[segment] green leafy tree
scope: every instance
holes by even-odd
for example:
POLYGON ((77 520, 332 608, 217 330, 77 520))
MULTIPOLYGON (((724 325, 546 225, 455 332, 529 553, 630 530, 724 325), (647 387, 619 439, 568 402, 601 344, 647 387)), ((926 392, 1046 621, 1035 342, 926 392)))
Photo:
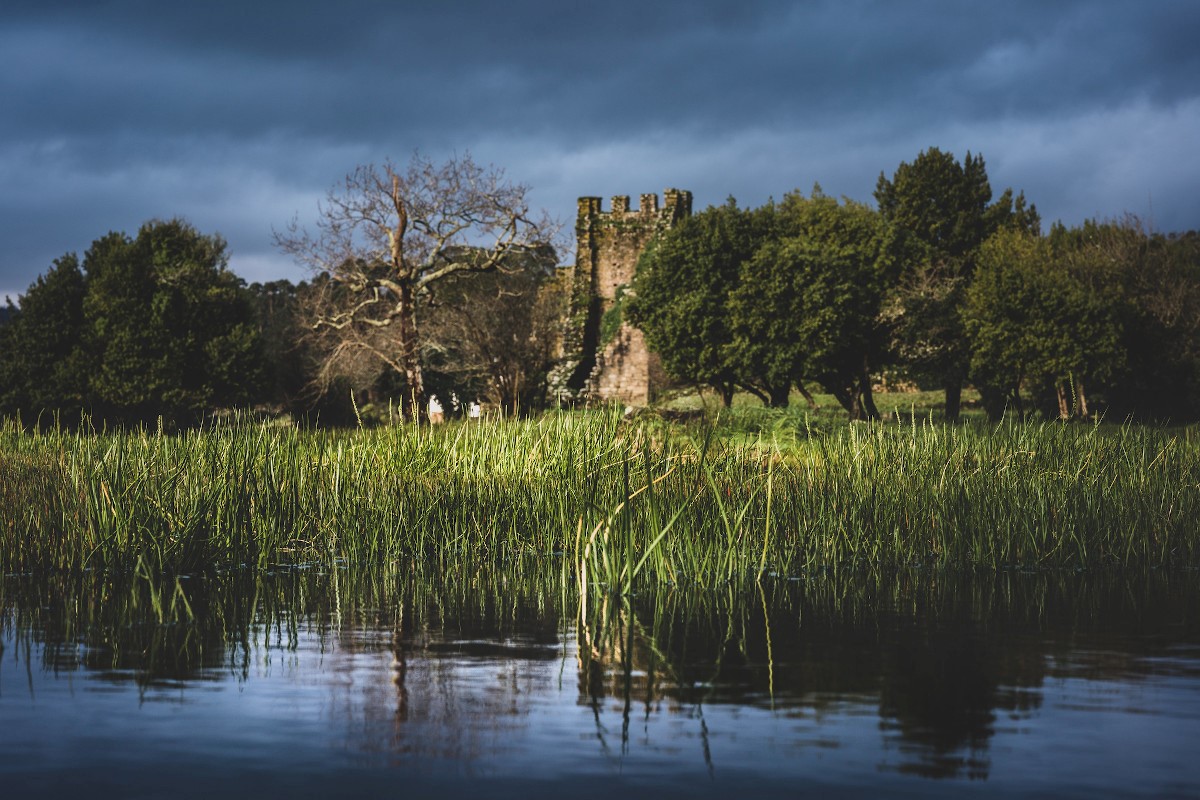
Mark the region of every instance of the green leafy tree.
POLYGON ((738 385, 749 390, 772 405, 786 404, 791 375, 771 372, 769 365, 741 363, 730 350, 732 336, 729 326, 727 305, 744 263, 773 235, 774 211, 772 205, 756 210, 740 209, 732 197, 722 206, 709 208, 681 221, 651 244, 642 255, 626 310, 628 320, 644 332, 649 347, 659 354, 667 371, 680 381, 713 387, 728 406, 738 385))
POLYGON ((1098 267, 1062 248, 1062 243, 1011 228, 996 232, 980 249, 976 277, 966 292, 962 317, 971 348, 971 374, 984 390, 985 408, 995 418, 1009 403, 1022 413, 1021 387, 1028 384, 1037 394, 1051 398, 1050 413, 1064 419, 1075 415, 1090 417, 1089 387, 1106 386, 1117 376, 1124 364, 1123 336, 1118 305, 1098 267))
POLYGON ((275 411, 287 411, 295 415, 303 414, 312 403, 307 394, 309 360, 303 344, 303 327, 300 315, 301 297, 308 287, 306 283, 294 284, 290 281, 282 279, 263 283, 252 283, 247 287, 263 356, 263 383, 255 404, 262 404, 275 411))
POLYGON ((837 398, 854 420, 878 417, 871 395, 870 364, 879 338, 878 317, 884 291, 891 278, 890 239, 877 212, 853 201, 838 202, 815 187, 810 199, 797 192, 787 195, 779 209, 779 239, 765 243, 743 266, 729 305, 735 362, 748 364, 782 385, 801 385, 804 380, 814 380, 837 398))
POLYGON ((21 298, 19 311, 9 303, 10 322, 0 329, 0 414, 13 414, 23 411, 31 415, 44 414, 46 423, 53 417, 66 426, 77 423, 85 406, 89 364, 81 345, 83 326, 84 277, 75 254, 68 254, 56 260, 46 274, 38 278, 21 298))
MULTIPOLYGON (((1127 244, 1119 248, 1137 258, 1130 261, 1124 288, 1127 301, 1125 324, 1128 359, 1126 380, 1110 392, 1109 399, 1112 411, 1120 418, 1132 415, 1146 418, 1179 421, 1200 420, 1200 233, 1191 231, 1181 234, 1144 236, 1144 244, 1135 251, 1127 244)), ((1115 227, 1141 229, 1141 222, 1131 219, 1115 227)))
POLYGON ((1109 414, 1121 419, 1130 416, 1181 421, 1200 417, 1200 238, 1194 233, 1168 236, 1149 232, 1139 218, 1128 216, 1121 220, 1101 222, 1089 221, 1076 228, 1055 227, 1051 235, 1072 270, 1111 305, 1121 322, 1125 364, 1102 386, 1109 414))
POLYGON ((81 264, 73 254, 62 257, 29 288, 11 324, 4 326, 0 368, 0 409, 33 417, 56 413, 68 425, 85 409, 97 422, 132 423, 153 421, 159 415, 172 424, 191 424, 213 409, 247 404, 259 397, 263 369, 260 336, 249 294, 241 280, 226 268, 225 242, 218 237, 202 235, 184 221, 147 222, 135 238, 113 232, 92 243, 81 264))
POLYGON ((961 164, 949 153, 930 147, 910 163, 901 163, 890 180, 881 173, 875 193, 881 215, 896 230, 901 272, 886 315, 892 325, 894 344, 902 361, 917 375, 940 384, 946 391, 946 418, 958 419, 962 386, 971 364, 960 313, 973 274, 978 247, 996 230, 1006 226, 1035 231, 1041 226, 1035 206, 1027 205, 1022 193, 1015 198, 1008 189, 994 205, 983 156, 968 153, 961 164))
POLYGON ((202 235, 182 220, 147 222, 135 238, 114 232, 94 242, 83 259, 88 285, 84 301, 85 343, 93 366, 89 383, 93 409, 104 418, 122 422, 149 422, 159 415, 178 424, 192 424, 210 409, 242 405, 257 397, 263 378, 259 336, 251 300, 242 280, 227 269, 226 243, 218 236, 202 235))

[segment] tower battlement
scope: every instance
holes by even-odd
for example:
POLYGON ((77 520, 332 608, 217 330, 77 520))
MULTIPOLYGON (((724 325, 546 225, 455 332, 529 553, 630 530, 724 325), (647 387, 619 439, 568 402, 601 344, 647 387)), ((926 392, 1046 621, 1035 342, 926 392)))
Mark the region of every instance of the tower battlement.
POLYGON ((602 198, 593 196, 580 197, 578 201, 578 216, 580 221, 596 218, 600 222, 618 222, 650 217, 658 218, 666 215, 672 223, 683 217, 690 216, 692 208, 692 192, 669 188, 663 192, 664 202, 660 210, 659 195, 652 193, 639 195, 639 206, 635 209, 631 208, 629 195, 614 195, 610 201, 610 209, 606 212, 602 207, 602 198))
POLYGON ((629 195, 618 195, 611 198, 610 211, 603 210, 601 197, 583 197, 579 199, 576 229, 577 250, 576 263, 576 281, 580 281, 583 272, 591 272, 591 291, 606 301, 613 302, 621 288, 632 283, 639 256, 651 239, 683 218, 691 215, 692 192, 669 188, 664 191, 662 208, 657 194, 641 194, 638 209, 631 209, 629 195), (587 265, 586 270, 580 270, 580 265, 587 265))

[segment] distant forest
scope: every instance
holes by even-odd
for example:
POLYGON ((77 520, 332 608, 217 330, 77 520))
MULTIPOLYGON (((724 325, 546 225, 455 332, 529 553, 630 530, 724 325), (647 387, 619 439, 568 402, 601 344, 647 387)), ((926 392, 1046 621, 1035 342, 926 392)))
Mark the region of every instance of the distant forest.
MULTIPOLYGON (((880 386, 917 386, 945 391, 947 418, 957 419, 963 387, 975 386, 990 418, 1009 414, 1064 418, 1187 422, 1200 419, 1200 233, 1156 233, 1132 217, 1044 229, 1036 207, 1011 189, 994 196, 982 156, 955 157, 932 147, 878 180, 873 205, 797 191, 761 208, 709 207, 663 233, 644 253, 633 285, 614 312, 639 327, 680 385, 710 387, 728 402, 736 391, 752 392, 769 405, 786 405, 793 390, 829 392, 854 420, 877 417, 872 393, 880 386)), ((239 409, 333 425, 424 414, 425 399, 436 396, 450 415, 473 403, 529 414, 557 403, 550 376, 559 356, 568 289, 545 223, 530 215, 523 188, 465 159, 435 165, 416 159, 405 168, 360 168, 329 197, 315 231, 293 230, 276 237, 281 248, 311 270, 309 281, 248 284, 228 269, 227 244, 179 219, 149 221, 134 235, 111 233, 55 260, 15 303, 0 309, 0 414, 29 424, 162 425, 175 430, 239 409)))

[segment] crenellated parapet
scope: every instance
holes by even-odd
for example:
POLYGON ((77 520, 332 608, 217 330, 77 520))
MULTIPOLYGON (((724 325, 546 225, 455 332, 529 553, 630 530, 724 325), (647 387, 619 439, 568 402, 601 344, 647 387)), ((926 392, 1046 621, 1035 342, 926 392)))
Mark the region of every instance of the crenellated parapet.
POLYGON ((641 194, 637 209, 631 208, 629 196, 613 196, 608 212, 603 210, 600 197, 580 197, 575 231, 577 250, 567 325, 564 335, 564 358, 551 380, 561 400, 618 400, 639 406, 652 400, 664 380, 657 358, 647 351, 641 332, 623 322, 622 301, 635 276, 638 260, 651 239, 692 213, 692 192, 667 188, 660 204, 658 194, 641 194))

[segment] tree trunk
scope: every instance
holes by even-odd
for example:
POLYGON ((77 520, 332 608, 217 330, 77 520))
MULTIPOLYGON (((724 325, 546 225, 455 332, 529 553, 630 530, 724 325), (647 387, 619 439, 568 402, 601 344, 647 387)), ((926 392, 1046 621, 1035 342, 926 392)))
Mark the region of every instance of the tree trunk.
POLYGON ((849 393, 849 401, 848 412, 850 421, 864 421, 868 419, 867 413, 862 404, 862 393, 855 391, 849 393))
POLYGON ((428 421, 428 400, 423 381, 423 374, 420 358, 415 315, 415 306, 412 287, 406 282, 402 284, 397 306, 397 316, 398 336, 405 381, 405 396, 403 402, 405 419, 422 424, 428 421))
POLYGON ((805 400, 810 410, 818 410, 819 407, 812 395, 807 390, 802 383, 798 383, 796 387, 798 392, 800 393, 805 400))
POLYGON ((751 384, 746 384, 742 387, 756 397, 766 406, 770 406, 770 399, 766 393, 757 387, 751 384))
POLYGON ((772 386, 768 387, 769 401, 770 408, 788 408, 791 385, 782 385, 772 386))
POLYGON ((1070 418, 1070 405, 1067 395, 1066 388, 1063 383, 1057 382, 1055 386, 1058 405, 1059 417, 1062 421, 1070 418))
POLYGON ((865 413, 865 418, 875 420, 881 419, 881 415, 873 401, 872 385, 868 367, 864 360, 864 365, 859 379, 861 390, 861 399, 865 413))
POLYGON ((1002 419, 1006 410, 1011 392, 1003 387, 985 383, 977 384, 980 394, 983 407, 989 421, 997 422, 1002 419))
POLYGON ((945 417, 948 422, 956 423, 960 420, 961 399, 962 385, 960 380, 954 380, 946 383, 945 388, 945 417))
POLYGON ((1084 384, 1082 380, 1078 380, 1076 386, 1079 402, 1080 414, 1084 420, 1090 420, 1091 417, 1084 388, 1084 384))
POLYGON ((721 400, 723 407, 727 409, 731 407, 734 395, 734 386, 731 384, 722 384, 717 387, 720 394, 721 400))
POLYGON ((508 417, 513 416, 516 408, 516 402, 513 394, 508 385, 501 385, 496 392, 497 406, 500 412, 501 416, 508 417))
POLYGON ((861 401, 861 393, 854 384, 846 385, 840 382, 822 382, 828 392, 834 395, 842 407, 846 410, 851 421, 857 421, 865 419, 865 413, 861 401))

